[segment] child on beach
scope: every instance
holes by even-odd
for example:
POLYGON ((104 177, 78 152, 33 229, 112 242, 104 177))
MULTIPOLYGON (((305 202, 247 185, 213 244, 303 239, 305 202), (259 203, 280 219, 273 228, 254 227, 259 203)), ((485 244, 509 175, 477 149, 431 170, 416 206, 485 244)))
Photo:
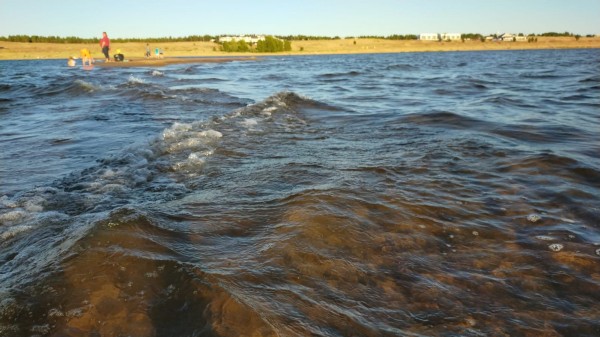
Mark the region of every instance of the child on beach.
POLYGON ((88 65, 89 66, 91 66, 93 62, 93 59, 90 52, 87 48, 83 48, 85 49, 81 49, 82 66, 86 66, 86 62, 88 65))

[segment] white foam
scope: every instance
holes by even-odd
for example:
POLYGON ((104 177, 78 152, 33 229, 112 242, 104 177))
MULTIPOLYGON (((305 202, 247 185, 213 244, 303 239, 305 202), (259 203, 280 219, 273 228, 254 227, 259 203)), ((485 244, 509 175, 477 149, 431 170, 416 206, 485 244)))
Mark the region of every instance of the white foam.
POLYGON ((167 152, 172 153, 180 152, 189 149, 197 148, 198 147, 205 144, 205 141, 195 138, 191 138, 193 139, 188 139, 172 144, 168 147, 167 152))
POLYGON ((14 208, 18 207, 16 202, 15 202, 11 200, 5 195, 0 198, 0 205, 1 205, 8 208, 14 208))
POLYGON ((543 235, 539 235, 535 237, 536 239, 546 241, 550 241, 555 240, 555 238, 550 236, 543 235))
POLYGON ((541 220, 541 216, 537 214, 530 214, 529 216, 528 214, 527 220, 534 223, 540 220, 541 220))
POLYGON ((564 247, 565 246, 559 243, 553 243, 555 244, 551 244, 547 247, 551 250, 555 252, 557 252, 561 251, 564 247))
POLYGON ((128 83, 135 84, 142 84, 146 82, 143 79, 136 77, 132 75, 131 74, 128 80, 128 83))
POLYGON ((270 107, 263 109, 261 112, 261 114, 267 116, 271 116, 273 112, 275 112, 277 109, 277 107, 270 107))
POLYGON ((191 124, 184 123, 180 123, 176 122, 172 126, 168 128, 163 131, 162 137, 164 140, 175 139, 176 139, 182 136, 182 134, 193 129, 191 124))
POLYGON ((205 158, 204 153, 191 153, 185 161, 175 163, 172 167, 175 171, 193 171, 202 168, 205 163, 205 158))
POLYGON ((22 210, 14 210, 16 211, 12 211, 2 214, 0 214, 0 222, 13 222, 21 220, 28 216, 28 213, 22 210))
POLYGON ((42 204, 47 201, 42 197, 38 195, 24 202, 23 207, 26 211, 34 213, 38 213, 43 211, 43 207, 42 204))
POLYGON ((114 170, 110 169, 108 169, 104 171, 100 177, 103 179, 109 179, 115 177, 117 174, 114 170))
POLYGON ((164 74, 164 73, 157 70, 155 70, 152 72, 152 76, 163 76, 164 74))
POLYGON ((247 128, 251 128, 257 125, 258 125, 258 121, 254 118, 247 118, 240 122, 241 125, 247 128))
POLYGON ((33 228, 32 226, 24 225, 19 225, 11 227, 0 235, 1 240, 6 240, 15 236, 20 233, 28 231, 32 229, 33 228))
POLYGON ((208 138, 212 138, 216 139, 224 137, 223 136, 223 134, 221 132, 210 129, 210 130, 205 131, 201 132, 202 135, 208 138))

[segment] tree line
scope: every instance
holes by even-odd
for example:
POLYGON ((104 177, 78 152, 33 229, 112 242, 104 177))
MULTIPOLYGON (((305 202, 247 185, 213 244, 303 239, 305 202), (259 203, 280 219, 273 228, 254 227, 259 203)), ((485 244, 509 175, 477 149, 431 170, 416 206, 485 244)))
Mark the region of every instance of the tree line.
MULTIPOLYGON (((0 41, 16 42, 35 43, 97 43, 100 38, 83 38, 71 36, 64 37, 56 36, 18 35, 9 35, 8 37, 0 36, 0 41)), ((122 43, 127 42, 141 42, 154 43, 177 42, 206 42, 218 39, 218 36, 204 35, 190 35, 192 36, 180 37, 169 37, 147 38, 111 38, 112 42, 122 43)))
MULTIPOLYGON (((0 41, 34 43, 97 43, 100 38, 84 38, 72 36, 63 37, 59 36, 18 35, 10 35, 8 36, 0 36, 0 41)), ((189 35, 191 36, 178 37, 134 38, 115 38, 110 40, 118 43, 131 42, 160 43, 173 42, 201 42, 216 41, 220 38, 227 35, 189 35)), ((291 35, 283 36, 279 35, 273 37, 286 41, 330 40, 338 40, 343 38, 337 36, 320 36, 298 35, 291 35)), ((395 40, 417 40, 419 35, 409 34, 403 35, 397 34, 386 36, 369 35, 354 37, 345 37, 348 38, 365 38, 395 40)), ((568 32, 558 33, 560 32, 547 32, 539 34, 529 34, 526 36, 557 37, 581 37, 579 35, 568 32)), ((483 38, 483 34, 473 33, 462 34, 463 39, 472 39, 474 40, 483 38)), ((595 35, 589 34, 585 37, 592 37, 595 35)), ((521 32, 518 36, 524 36, 521 32)))
POLYGON ((243 40, 235 41, 227 41, 221 43, 221 50, 227 52, 259 52, 268 53, 290 51, 292 50, 291 43, 289 40, 284 40, 271 36, 266 36, 264 40, 259 40, 256 44, 255 48, 243 40))

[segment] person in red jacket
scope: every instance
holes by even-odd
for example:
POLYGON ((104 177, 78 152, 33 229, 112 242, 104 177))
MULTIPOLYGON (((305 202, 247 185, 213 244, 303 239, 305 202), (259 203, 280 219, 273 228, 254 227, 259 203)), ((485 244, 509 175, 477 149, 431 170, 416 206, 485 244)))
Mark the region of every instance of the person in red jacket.
POLYGON ((100 45, 102 49, 102 52, 105 56, 105 62, 110 62, 109 52, 110 48, 110 41, 108 37, 106 32, 103 32, 103 36, 101 40, 100 41, 100 45))

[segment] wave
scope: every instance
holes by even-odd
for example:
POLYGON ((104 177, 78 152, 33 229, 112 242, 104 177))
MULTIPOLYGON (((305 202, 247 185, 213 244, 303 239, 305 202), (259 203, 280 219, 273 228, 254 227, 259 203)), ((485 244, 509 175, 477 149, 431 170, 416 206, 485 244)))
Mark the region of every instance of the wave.
POLYGON ((468 129, 472 129, 474 128, 481 129, 485 127, 491 127, 489 122, 473 118, 460 115, 452 112, 444 111, 436 111, 436 112, 405 115, 401 118, 401 122, 421 125, 468 129))
POLYGON ((385 70, 391 71, 391 70, 410 71, 414 71, 419 69, 419 67, 414 65, 408 64, 393 64, 386 67, 385 66, 385 70))
MULTIPOLYGON (((176 122, 144 146, 136 146, 123 149, 122 153, 98 160, 98 165, 70 175, 57 181, 47 188, 41 188, 16 196, 13 200, 4 195, 0 201, 0 223, 4 225, 0 229, 0 234, 10 231, 11 226, 26 225, 36 222, 36 216, 50 212, 57 212, 74 216, 86 213, 99 213, 109 211, 115 205, 138 204, 179 197, 186 192, 185 183, 194 177, 201 175, 205 164, 222 144, 224 138, 231 138, 252 128, 256 128, 280 114, 284 123, 295 122, 305 123, 298 117, 290 118, 302 109, 312 109, 317 107, 326 110, 335 108, 293 93, 285 92, 276 94, 258 103, 234 110, 220 117, 207 121, 200 121, 188 123, 176 122), (218 130, 227 130, 227 135, 218 130)), ((62 138, 58 143, 69 140, 62 138)))
POLYGON ((543 120, 531 120, 529 124, 514 124, 486 121, 445 111, 423 113, 406 115, 400 118, 399 122, 442 128, 462 129, 467 130, 481 132, 530 143, 559 143, 580 142, 593 137, 591 134, 583 129, 564 125, 556 125, 550 124, 543 120))
MULTIPOLYGON (((305 125, 299 115, 303 111, 317 108, 332 109, 332 107, 291 92, 278 93, 261 101, 206 121, 174 123, 147 143, 123 149, 122 153, 97 160, 98 164, 56 181, 49 186, 21 193, 11 198, 7 196, 0 197, 0 283, 2 286, 3 308, 12 307, 15 310, 34 310, 32 325, 52 324, 53 330, 111 333, 118 329, 134 333, 149 332, 184 333, 206 329, 221 332, 226 326, 228 331, 248 332, 248 329, 260 332, 261 335, 274 335, 274 328, 257 313, 252 300, 240 300, 239 287, 218 281, 200 264, 181 264, 190 257, 176 250, 188 242, 192 245, 203 236, 163 227, 161 220, 166 216, 159 211, 163 204, 180 200, 211 179, 204 172, 217 152, 221 160, 238 150, 236 146, 240 134, 261 139, 268 132, 280 132, 291 125, 305 125), (168 322, 162 317, 152 316, 153 309, 163 313, 176 312, 175 307, 187 306, 189 315, 175 315, 168 322), (21 299, 30 295, 42 300, 29 307, 23 307, 21 299), (103 308, 105 304, 127 299, 124 307, 120 304, 113 309, 103 308), (114 323, 99 326, 86 319, 92 317, 114 323), (261 128, 262 137, 248 133, 252 129, 261 128), (120 310, 139 315, 120 317, 120 310), (18 290, 29 284, 27 296, 18 290), (196 313, 203 312, 207 315, 199 318, 196 313), (133 310, 133 308, 147 307, 147 310, 133 310), (48 292, 50 286, 56 290, 48 292)), ((169 217, 169 221, 187 221, 185 217, 169 217)), ((0 312, 0 325, 7 321, 0 312)))
POLYGON ((318 75, 317 78, 326 80, 329 79, 343 79, 347 77, 354 77, 362 75, 362 73, 358 71, 348 71, 350 72, 332 73, 326 73, 318 75))

